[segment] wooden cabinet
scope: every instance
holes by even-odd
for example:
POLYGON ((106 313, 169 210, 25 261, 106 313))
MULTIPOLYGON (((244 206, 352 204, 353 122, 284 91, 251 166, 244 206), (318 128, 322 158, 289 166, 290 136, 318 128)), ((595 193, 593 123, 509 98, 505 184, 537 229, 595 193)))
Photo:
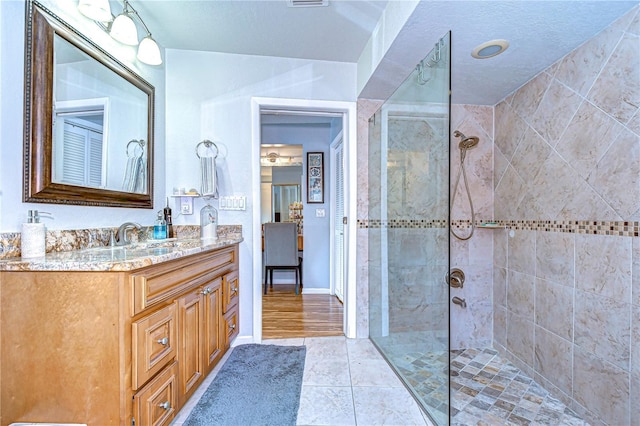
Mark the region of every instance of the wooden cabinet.
POLYGON ((91 272, 49 271, 0 272, 2 282, 0 336, 0 426, 20 422, 85 423, 89 425, 148 425, 168 425, 186 401, 220 360, 238 332, 238 245, 234 245, 213 251, 203 252, 128 272, 91 272))

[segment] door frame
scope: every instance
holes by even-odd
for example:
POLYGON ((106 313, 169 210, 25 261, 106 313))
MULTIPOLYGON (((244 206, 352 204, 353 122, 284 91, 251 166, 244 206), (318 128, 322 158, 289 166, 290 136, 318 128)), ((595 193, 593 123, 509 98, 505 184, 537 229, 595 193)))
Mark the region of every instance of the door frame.
POLYGON ((348 218, 348 223, 345 228, 345 261, 347 265, 347 274, 344 285, 344 323, 343 332, 347 338, 356 338, 356 246, 357 182, 357 125, 356 102, 279 98, 251 97, 252 166, 253 208, 253 292, 253 340, 259 344, 262 340, 262 260, 261 233, 260 200, 261 202, 260 184, 261 111, 267 109, 285 109, 291 111, 312 113, 341 113, 343 118, 343 126, 345 165, 345 214, 348 218))
MULTIPOLYGON (((330 266, 331 270, 330 283, 330 294, 337 296, 336 289, 336 275, 337 257, 334 250, 336 237, 335 233, 336 223, 336 202, 330 203, 330 227, 331 231, 330 236, 330 266)), ((330 168, 331 172, 329 181, 331 197, 333 201, 337 191, 336 172, 337 174, 336 152, 338 144, 342 144, 343 158, 344 156, 344 134, 341 130, 338 135, 334 138, 330 144, 329 150, 330 168)), ((344 301, 344 283, 346 275, 344 257, 346 251, 344 248, 344 230, 343 233, 343 268, 342 275, 343 287, 341 296, 344 301)), ((347 207, 343 200, 343 208, 347 207)), ((344 183, 344 166, 343 168, 343 181, 344 183)), ((343 189, 345 185, 343 184, 343 189)))

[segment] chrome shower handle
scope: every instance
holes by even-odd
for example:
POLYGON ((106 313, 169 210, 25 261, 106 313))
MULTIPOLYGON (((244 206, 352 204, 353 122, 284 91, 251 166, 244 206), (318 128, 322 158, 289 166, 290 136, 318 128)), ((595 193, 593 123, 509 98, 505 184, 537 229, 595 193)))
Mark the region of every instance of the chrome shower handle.
POLYGON ((463 283, 461 279, 459 277, 455 276, 450 276, 450 278, 449 285, 453 288, 461 288, 463 287, 463 283))
POLYGON ((445 275, 445 281, 450 287, 455 288, 463 288, 464 283, 465 279, 465 274, 461 269, 455 268, 445 275))

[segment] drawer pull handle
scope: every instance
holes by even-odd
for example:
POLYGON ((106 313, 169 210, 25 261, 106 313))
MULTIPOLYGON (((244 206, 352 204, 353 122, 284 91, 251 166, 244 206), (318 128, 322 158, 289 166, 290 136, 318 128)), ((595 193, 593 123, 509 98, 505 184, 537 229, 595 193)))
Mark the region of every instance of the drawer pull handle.
POLYGON ((171 405, 168 401, 164 401, 166 402, 159 404, 159 407, 165 409, 163 410, 167 410, 171 409, 171 405))
POLYGON ((211 293, 213 291, 208 287, 204 289, 201 292, 201 294, 206 295, 211 293))
POLYGON ((231 289, 232 293, 236 293, 238 292, 238 288, 236 287, 234 287, 231 289))
POLYGON ((230 324, 229 327, 230 330, 234 330, 236 327, 236 325, 234 324, 230 324))
POLYGON ((158 343, 162 345, 165 346, 168 344, 168 340, 169 341, 167 337, 164 337, 164 338, 157 340, 157 344, 158 343))

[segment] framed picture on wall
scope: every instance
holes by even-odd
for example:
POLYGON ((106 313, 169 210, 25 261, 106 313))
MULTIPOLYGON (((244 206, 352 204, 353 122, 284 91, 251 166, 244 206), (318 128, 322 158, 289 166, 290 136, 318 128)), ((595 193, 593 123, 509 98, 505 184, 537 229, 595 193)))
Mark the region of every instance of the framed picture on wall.
POLYGON ((322 152, 307 152, 307 203, 324 203, 324 159, 323 161, 324 153, 322 152))

